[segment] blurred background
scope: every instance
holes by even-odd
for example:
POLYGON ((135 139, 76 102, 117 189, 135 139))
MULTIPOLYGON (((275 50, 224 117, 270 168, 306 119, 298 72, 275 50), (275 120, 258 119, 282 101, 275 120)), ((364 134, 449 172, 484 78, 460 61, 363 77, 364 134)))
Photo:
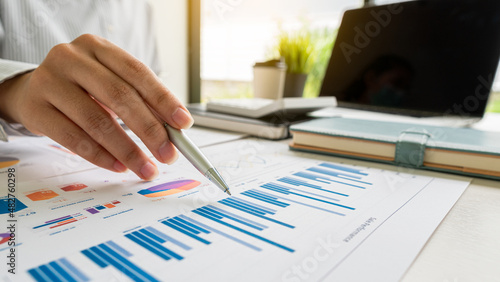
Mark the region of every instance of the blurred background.
MULTIPOLYGON (((200 0, 172 1, 150 0, 155 7, 160 45, 166 70, 162 77, 171 90, 185 102, 204 102, 216 98, 252 98, 253 64, 277 57, 277 46, 281 37, 300 34, 307 37, 313 47, 310 63, 311 64, 304 91, 304 97, 316 97, 319 92, 336 34, 343 12, 348 9, 359 8, 366 4, 377 5, 395 3, 400 1, 374 0, 252 0, 200 0)), ((487 111, 500 112, 500 75, 498 71, 487 111)))

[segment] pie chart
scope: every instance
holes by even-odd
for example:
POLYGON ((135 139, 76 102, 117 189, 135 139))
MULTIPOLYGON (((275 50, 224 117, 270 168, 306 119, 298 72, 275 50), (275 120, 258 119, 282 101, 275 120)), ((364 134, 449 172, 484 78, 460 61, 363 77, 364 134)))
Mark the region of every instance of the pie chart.
POLYGON ((0 169, 12 166, 20 162, 19 161, 19 160, 15 158, 9 157, 0 157, 0 169))
POLYGON ((179 180, 177 181, 169 182, 161 184, 145 189, 138 191, 138 193, 146 197, 150 197, 151 198, 171 195, 186 191, 196 187, 201 184, 199 181, 193 180, 179 180))
POLYGON ((6 242, 10 239, 10 233, 1 233, 0 236, 0 245, 6 242))

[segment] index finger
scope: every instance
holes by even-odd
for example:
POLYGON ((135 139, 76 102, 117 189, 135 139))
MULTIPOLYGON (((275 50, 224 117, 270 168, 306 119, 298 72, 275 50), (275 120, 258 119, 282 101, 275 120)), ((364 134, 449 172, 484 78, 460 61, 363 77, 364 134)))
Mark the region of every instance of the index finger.
POLYGON ((136 58, 117 46, 103 38, 95 37, 96 43, 101 47, 92 49, 97 60, 137 90, 140 95, 157 115, 169 124, 179 129, 186 129, 192 126, 193 120, 189 112, 175 96, 159 79, 153 71, 136 58))

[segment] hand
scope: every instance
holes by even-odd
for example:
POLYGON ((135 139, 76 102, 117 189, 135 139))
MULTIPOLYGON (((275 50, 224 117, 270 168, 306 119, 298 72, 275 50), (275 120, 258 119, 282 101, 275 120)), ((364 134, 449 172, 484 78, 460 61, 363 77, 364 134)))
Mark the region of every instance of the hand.
POLYGON ((157 176, 157 168, 154 164, 127 135, 115 119, 114 113, 142 140, 157 160, 163 163, 173 163, 177 158, 177 153, 163 126, 163 121, 178 129, 189 128, 194 121, 187 110, 175 96, 164 86, 150 69, 125 51, 104 39, 93 35, 82 35, 70 43, 57 45, 48 54, 44 61, 33 71, 16 77, 0 84, 0 115, 10 121, 20 123, 33 133, 47 136, 96 165, 117 172, 123 172, 128 168, 144 180, 151 180, 157 176))

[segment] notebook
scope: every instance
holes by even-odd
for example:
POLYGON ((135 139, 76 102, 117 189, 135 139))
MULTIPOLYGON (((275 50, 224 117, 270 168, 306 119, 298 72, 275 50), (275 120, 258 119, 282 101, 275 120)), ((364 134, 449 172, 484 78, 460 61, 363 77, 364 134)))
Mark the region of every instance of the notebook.
POLYGON ((341 118, 328 118, 309 121, 291 126, 290 130, 293 135, 293 141, 290 145, 291 149, 387 163, 410 167, 469 175, 495 179, 500 180, 500 133, 480 131, 468 128, 456 128, 425 125, 419 125, 408 123, 341 118))
POLYGON ((349 10, 344 13, 319 96, 335 96, 339 107, 391 113, 420 117, 431 116, 451 116, 465 118, 480 119, 484 114, 497 68, 500 55, 500 1, 454 0, 442 0, 438 1, 414 1, 349 10))

